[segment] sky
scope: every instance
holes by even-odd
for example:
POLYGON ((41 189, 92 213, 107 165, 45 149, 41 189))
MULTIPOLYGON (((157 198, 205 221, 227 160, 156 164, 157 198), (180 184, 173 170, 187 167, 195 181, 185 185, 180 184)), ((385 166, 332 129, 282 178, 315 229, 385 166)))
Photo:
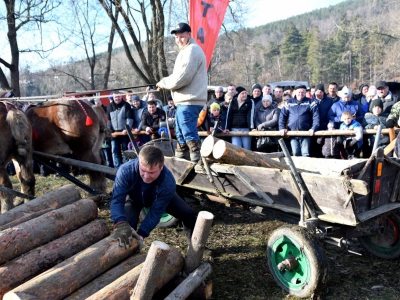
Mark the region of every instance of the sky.
MULTIPOLYGON (((245 22, 245 27, 254 27, 263 25, 274 21, 286 19, 292 16, 302 14, 317 9, 337 4, 346 0, 281 0, 277 1, 261 0, 251 0, 248 5, 249 12, 247 15, 247 22, 245 22)), ((63 46, 52 52, 50 56, 46 59, 41 59, 35 54, 25 54, 20 56, 20 67, 30 65, 32 72, 50 67, 51 60, 66 63, 70 60, 72 52, 75 59, 79 58, 83 58, 83 51, 79 51, 80 49, 75 46, 71 48, 64 44, 63 46)), ((0 48, 0 53, 3 53, 2 58, 9 60, 9 54, 8 43, 4 43, 0 48)), ((116 35, 114 46, 121 46, 121 42, 118 35, 116 35)), ((106 51, 106 43, 103 43, 103 47, 98 49, 97 52, 106 51)), ((52 39, 48 37, 49 40, 57 40, 56 38, 52 39)), ((21 44, 22 49, 26 44, 21 44)), ((4 31, 0 29, 2 36, 4 31)), ((29 40, 31 39, 24 38, 24 40, 29 40)))
POLYGON ((247 27, 254 27, 264 25, 268 23, 289 18, 289 17, 305 13, 317 9, 327 7, 331 5, 335 5, 341 2, 343 2, 346 0, 281 0, 277 1, 259 0, 252 0, 250 8, 253 11, 248 15, 247 27))

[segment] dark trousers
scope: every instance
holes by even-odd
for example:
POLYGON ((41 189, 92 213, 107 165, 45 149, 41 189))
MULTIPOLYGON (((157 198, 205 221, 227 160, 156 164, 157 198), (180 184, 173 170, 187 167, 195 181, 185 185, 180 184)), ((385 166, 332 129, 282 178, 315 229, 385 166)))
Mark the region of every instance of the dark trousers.
MULTIPOLYGON (((175 193, 175 194, 171 201, 168 205, 165 212, 169 214, 182 221, 185 226, 192 230, 193 230, 196 222, 197 217, 195 211, 183 200, 175 193)), ((140 213, 143 208, 144 207, 140 201, 130 199, 125 201, 125 213, 127 220, 131 227, 137 230, 140 213)))

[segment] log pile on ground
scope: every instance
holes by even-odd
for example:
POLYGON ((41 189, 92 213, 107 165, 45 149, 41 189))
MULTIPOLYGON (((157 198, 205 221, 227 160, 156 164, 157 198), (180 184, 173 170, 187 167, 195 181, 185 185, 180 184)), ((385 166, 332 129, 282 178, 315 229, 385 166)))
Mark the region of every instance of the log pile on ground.
POLYGON ((98 207, 92 199, 80 199, 79 191, 73 186, 69 185, 37 198, 10 211, 0 217, 0 299, 142 299, 151 299, 158 290, 171 291, 176 288, 179 290, 179 299, 185 299, 190 295, 198 299, 209 299, 212 294, 212 282, 204 282, 207 275, 211 273, 211 265, 204 271, 199 260, 209 233, 213 216, 205 211, 200 213, 187 254, 188 260, 176 249, 161 242, 153 242, 148 254, 136 253, 139 245, 135 239, 129 248, 120 247, 118 241, 111 238, 108 226, 97 218, 98 207), (192 272, 187 278, 181 274, 188 266, 192 272))

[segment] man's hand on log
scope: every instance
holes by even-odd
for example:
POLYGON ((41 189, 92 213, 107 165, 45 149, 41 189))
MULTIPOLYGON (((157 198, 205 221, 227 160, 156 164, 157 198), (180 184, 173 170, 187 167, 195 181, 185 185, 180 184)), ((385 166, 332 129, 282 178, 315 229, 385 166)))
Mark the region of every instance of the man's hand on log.
POLYGON ((285 136, 287 132, 287 129, 281 129, 280 131, 280 135, 283 136, 285 136))
MULTIPOLYGON (((134 231, 130 226, 128 222, 124 221, 123 221, 114 225, 114 232, 112 236, 113 238, 118 240, 121 247, 125 247, 126 249, 130 247, 132 243, 132 236, 134 231)), ((135 233, 137 236, 136 232, 135 233)))

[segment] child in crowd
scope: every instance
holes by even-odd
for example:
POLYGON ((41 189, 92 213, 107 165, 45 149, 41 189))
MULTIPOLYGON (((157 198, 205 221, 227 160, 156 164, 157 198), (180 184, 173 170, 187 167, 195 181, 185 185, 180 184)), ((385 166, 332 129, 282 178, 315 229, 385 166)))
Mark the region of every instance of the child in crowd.
POLYGON ((221 108, 219 104, 215 102, 214 102, 210 105, 210 109, 209 112, 202 123, 198 128, 199 131, 204 131, 213 132, 214 128, 215 120, 219 120, 217 131, 217 133, 225 133, 229 131, 223 128, 225 121, 223 115, 220 114, 221 110, 221 108))
MULTIPOLYGON (((386 128, 386 120, 389 114, 383 112, 383 103, 381 99, 375 99, 370 102, 370 107, 369 105, 370 112, 366 113, 364 117, 363 124, 362 124, 365 129, 373 129, 377 130, 379 125, 381 125, 381 128, 384 129, 386 128)), ((388 135, 381 135, 379 140, 378 147, 386 147, 389 143, 389 139, 388 135)), ((369 135, 368 142, 371 149, 372 150, 375 140, 375 135, 369 135)))
MULTIPOLYGON (((333 135, 329 137, 322 136, 324 137, 318 137, 317 142, 318 144, 323 145, 322 148, 322 153, 323 157, 328 158, 340 158, 340 146, 338 145, 342 144, 342 140, 340 136, 335 136, 333 135)), ((334 123, 330 121, 327 126, 328 131, 330 131, 335 130, 334 125, 334 123)))
POLYGON ((341 154, 342 158, 346 159, 359 158, 363 141, 363 128, 360 123, 356 121, 354 116, 349 111, 345 111, 342 113, 341 120, 342 122, 339 129, 342 130, 352 130, 355 132, 355 136, 342 136, 343 144, 341 148, 341 154))

